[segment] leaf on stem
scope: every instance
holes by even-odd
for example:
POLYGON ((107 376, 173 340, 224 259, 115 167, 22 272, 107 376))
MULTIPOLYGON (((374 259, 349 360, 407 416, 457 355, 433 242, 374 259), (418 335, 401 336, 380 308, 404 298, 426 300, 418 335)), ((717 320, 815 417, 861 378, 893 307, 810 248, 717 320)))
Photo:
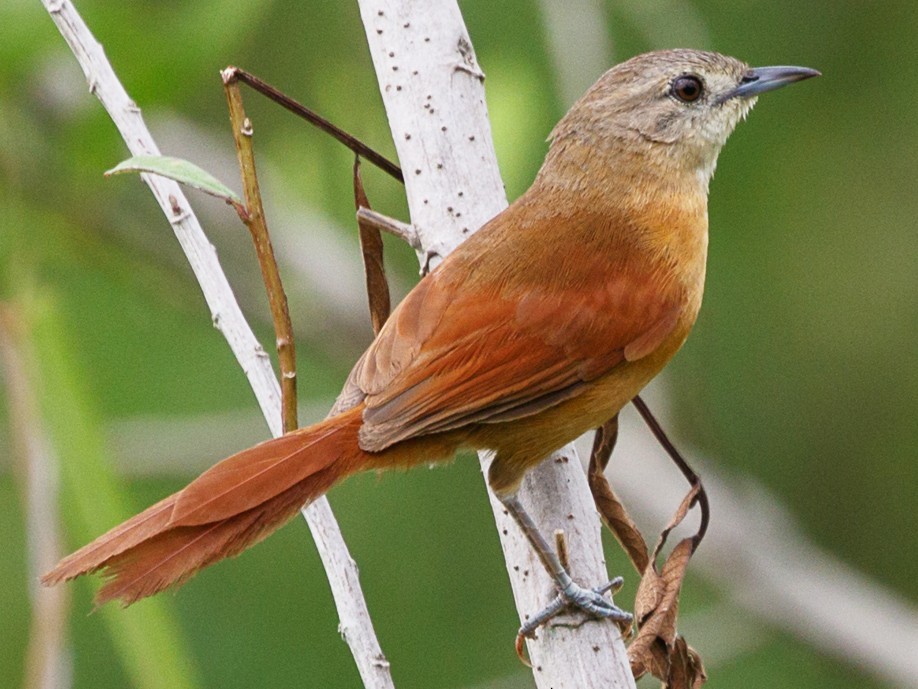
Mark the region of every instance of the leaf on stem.
POLYGON ((639 574, 645 571, 649 561, 648 548, 645 540, 603 473, 608 463, 618 435, 618 415, 597 430, 591 455, 588 473, 589 485, 598 511, 603 521, 625 550, 639 574))
POLYGON ((174 157, 164 156, 142 155, 129 158, 106 172, 106 176, 130 172, 140 172, 157 174, 224 200, 229 204, 239 207, 244 205, 242 200, 232 190, 206 171, 186 160, 174 157))
MULTIPOLYGON (((367 224, 357 217, 360 242, 365 271, 367 292, 372 325, 375 335, 380 330, 390 314, 391 306, 389 287, 385 273, 381 232, 376 228, 367 224)), ((355 156, 353 175, 355 205, 358 211, 361 208, 371 209, 362 181, 360 171, 360 156, 355 156)))
MULTIPOLYGON (((597 430, 589 465, 588 480, 598 510, 604 522, 624 548, 634 566, 642 575, 633 609, 639 631, 627 649, 635 680, 648 672, 663 681, 664 689, 699 689, 707 679, 700 656, 676 632, 679 597, 687 566, 702 533, 678 542, 660 569, 656 563, 670 532, 684 520, 692 506, 702 500, 703 489, 696 475, 688 469, 692 482, 691 488, 662 532, 652 554, 648 553, 646 541, 620 500, 613 491, 604 474, 618 436, 618 419, 617 415, 597 430)), ((649 415, 653 423, 652 428, 659 441, 662 431, 641 401, 645 421, 649 415)), ((664 435, 662 444, 671 455, 676 450, 664 435)))
POLYGON ((649 672, 663 681, 666 689, 698 689, 707 678, 700 657, 676 632, 679 596, 686 569, 694 549, 694 539, 690 537, 680 540, 659 570, 656 565, 656 560, 670 532, 683 521, 698 495, 701 486, 697 484, 690 490, 661 534, 638 588, 635 604, 635 615, 638 626, 637 636, 627 650, 635 678, 649 672))

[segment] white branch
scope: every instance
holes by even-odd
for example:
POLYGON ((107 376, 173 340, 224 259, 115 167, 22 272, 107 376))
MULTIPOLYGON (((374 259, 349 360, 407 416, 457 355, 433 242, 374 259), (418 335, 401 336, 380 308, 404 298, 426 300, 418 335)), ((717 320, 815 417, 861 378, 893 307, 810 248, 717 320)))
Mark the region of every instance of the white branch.
MULTIPOLYGON (((250 383, 273 435, 278 436, 282 431, 279 387, 268 357, 246 322, 212 248, 179 185, 171 180, 153 175, 142 175, 171 225, 201 286, 215 325, 224 335, 250 383)), ((359 584, 356 565, 351 558, 325 498, 320 498, 303 512, 313 534, 330 583, 341 623, 340 628, 353 653, 359 671, 366 687, 381 688, 393 686, 389 669, 378 643, 359 584)), ((104 54, 103 48, 95 39, 69 0, 41 0, 76 57, 85 75, 91 91, 99 98, 133 155, 160 153, 144 123, 139 109, 125 91, 104 54)))
MULTIPOLYGON (((484 97, 483 78, 455 0, 360 0, 360 9, 395 144, 404 173, 411 218, 423 250, 419 252, 423 267, 432 267, 466 237, 507 205, 496 161, 484 97)), ((572 445, 528 474, 519 496, 545 535, 563 528, 570 545, 572 574, 583 583, 595 586, 607 579, 601 548, 600 525, 587 482, 572 445)), ((609 622, 583 621, 578 617, 542 630, 539 639, 528 644, 537 686, 547 688, 634 687, 625 649, 616 627, 609 622)), ((554 594, 554 588, 521 532, 494 496, 490 496, 520 618, 541 609, 554 594)), ((484 471, 490 459, 482 455, 484 471)))

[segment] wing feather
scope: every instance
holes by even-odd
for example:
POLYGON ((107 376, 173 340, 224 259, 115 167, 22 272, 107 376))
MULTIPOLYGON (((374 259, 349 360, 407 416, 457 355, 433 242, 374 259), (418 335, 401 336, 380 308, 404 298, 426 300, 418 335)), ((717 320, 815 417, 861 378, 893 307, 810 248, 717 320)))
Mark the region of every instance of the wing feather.
MULTIPOLYGON (((677 325, 684 298, 670 283, 659 266, 637 252, 609 259, 608 251, 582 251, 573 256, 544 256, 530 264, 552 266, 557 275, 534 275, 528 266, 506 262, 507 251, 488 252, 489 242, 502 241, 501 228, 486 227, 457 249, 400 304, 350 376, 347 387, 364 392, 366 404, 359 439, 364 450, 377 451, 411 437, 460 428, 469 424, 505 421, 535 414, 581 393, 589 383, 626 361, 639 359, 653 351, 677 325)), ((529 223, 530 232, 546 232, 552 229, 529 223)), ((584 218, 586 229, 605 220, 584 218)), ((607 228, 598 227, 596 237, 607 228)))

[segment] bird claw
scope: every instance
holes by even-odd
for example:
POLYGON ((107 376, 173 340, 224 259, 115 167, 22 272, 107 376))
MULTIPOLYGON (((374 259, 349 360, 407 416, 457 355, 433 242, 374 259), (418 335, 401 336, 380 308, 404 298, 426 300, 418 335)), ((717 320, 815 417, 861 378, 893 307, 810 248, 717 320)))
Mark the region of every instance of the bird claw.
POLYGON ((603 585, 589 590, 571 582, 555 596, 549 604, 526 622, 518 631, 518 639, 525 637, 534 638, 536 630, 555 617, 573 608, 577 608, 596 618, 613 620, 620 625, 630 625, 634 619, 631 614, 619 608, 603 595, 610 590, 614 593, 620 589, 623 583, 622 577, 616 577, 603 585))
POLYGON ((603 618, 613 618, 617 621, 623 621, 623 618, 631 619, 631 615, 621 610, 603 595, 609 589, 622 586, 620 578, 595 589, 587 589, 572 583, 559 594, 566 602, 566 607, 576 607, 596 617, 603 618))

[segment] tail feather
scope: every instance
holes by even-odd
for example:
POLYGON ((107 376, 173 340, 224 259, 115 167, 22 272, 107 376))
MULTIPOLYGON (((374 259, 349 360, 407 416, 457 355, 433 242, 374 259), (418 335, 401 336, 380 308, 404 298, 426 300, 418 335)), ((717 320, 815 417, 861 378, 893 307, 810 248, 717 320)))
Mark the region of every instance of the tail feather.
POLYGON ((352 428, 355 448, 360 415, 349 413, 350 425, 342 424, 339 417, 335 418, 336 424, 321 424, 296 431, 276 439, 262 443, 223 460, 205 472, 182 490, 174 507, 170 523, 175 526, 205 524, 227 518, 252 508, 341 459, 334 439, 352 428))
POLYGON ((175 585, 181 584, 210 562, 229 555, 225 546, 232 538, 234 533, 252 519, 250 514, 211 524, 170 529, 154 536, 139 547, 128 550, 106 561, 103 573, 107 581, 96 596, 96 603, 100 605, 114 599, 119 599, 126 605, 175 585))
POLYGON ((223 461, 183 489, 115 528, 63 560, 41 580, 47 586, 100 570, 107 581, 96 597, 98 605, 117 598, 127 604, 183 582, 204 567, 239 553, 264 538, 294 516, 301 506, 328 491, 337 481, 363 468, 370 458, 357 445, 360 408, 275 440, 271 440, 223 461))
POLYGON ((172 509, 180 493, 176 493, 162 500, 114 528, 78 550, 62 559, 53 570, 43 575, 41 580, 44 585, 51 586, 84 574, 94 573, 104 566, 105 562, 157 534, 168 525, 172 509))

